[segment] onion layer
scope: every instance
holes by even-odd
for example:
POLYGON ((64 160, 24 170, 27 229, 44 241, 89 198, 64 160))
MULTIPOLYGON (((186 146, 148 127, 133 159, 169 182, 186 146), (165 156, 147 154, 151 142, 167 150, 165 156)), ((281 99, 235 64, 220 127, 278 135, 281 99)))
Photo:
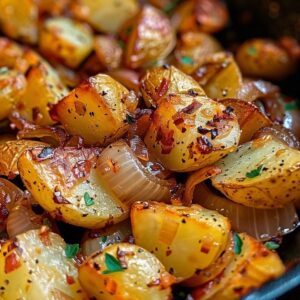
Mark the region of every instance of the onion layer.
POLYGON ((120 140, 107 147, 100 155, 97 164, 97 168, 100 174, 120 200, 129 205, 137 201, 149 201, 153 200, 158 201, 165 201, 169 200, 171 196, 170 189, 173 181, 169 180, 163 180, 149 173, 135 156, 133 152, 127 144, 122 140, 120 140))
POLYGON ((294 205, 291 203, 282 208, 274 209, 258 209, 244 206, 233 202, 221 196, 214 194, 206 184, 202 183, 195 188, 194 201, 206 208, 214 210, 229 218, 234 229, 239 232, 245 232, 257 239, 264 241, 276 237, 289 233, 297 227, 299 220, 294 205))

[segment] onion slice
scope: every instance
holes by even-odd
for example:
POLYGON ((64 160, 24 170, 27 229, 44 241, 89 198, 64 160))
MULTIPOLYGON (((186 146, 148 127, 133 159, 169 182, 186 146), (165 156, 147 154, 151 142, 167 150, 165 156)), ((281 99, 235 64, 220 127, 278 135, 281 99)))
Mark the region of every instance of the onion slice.
POLYGON ((216 194, 205 184, 201 182, 195 189, 194 198, 194 202, 199 204, 208 209, 212 209, 229 218, 234 229, 239 232, 245 232, 257 239, 264 241, 269 239, 287 234, 294 230, 298 225, 299 220, 293 203, 291 203, 282 208, 272 209, 258 209, 244 206, 236 203, 216 194))
POLYGON ((168 201, 171 197, 170 189, 173 182, 172 180, 163 180, 149 173, 135 156, 133 152, 127 144, 122 139, 109 146, 101 153, 97 162, 97 168, 100 175, 107 183, 120 200, 129 205, 137 201, 149 201, 153 200, 158 201, 168 201))

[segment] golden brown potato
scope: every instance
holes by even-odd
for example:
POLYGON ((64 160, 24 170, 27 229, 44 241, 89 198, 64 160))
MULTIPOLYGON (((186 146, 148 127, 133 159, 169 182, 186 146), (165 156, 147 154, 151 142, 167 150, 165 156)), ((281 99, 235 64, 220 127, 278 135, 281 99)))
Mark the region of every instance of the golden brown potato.
POLYGON ((222 169, 222 173, 212 178, 212 184, 229 198, 234 201, 251 207, 262 208, 277 208, 282 207, 287 203, 300 199, 300 163, 300 151, 293 149, 271 136, 265 136, 241 145, 236 152, 230 154, 225 158, 215 164, 222 169))
POLYGON ((198 83, 191 77, 185 74, 173 66, 165 65, 166 66, 152 68, 147 70, 145 74, 141 80, 140 89, 142 93, 144 101, 146 102, 147 106, 155 106, 160 103, 161 98, 171 94, 189 94, 196 95, 205 96, 205 93, 198 83))
POLYGON ((5 66, 0 69, 0 120, 7 118, 11 111, 15 102, 20 98, 26 87, 26 80, 23 74, 16 71, 7 69, 5 66))
POLYGON ((37 42, 38 34, 38 8, 34 0, 1 0, 0 3, 0 27, 3 32, 10 38, 17 39, 23 42, 34 44, 37 42))
POLYGON ((238 235, 242 242, 241 249, 241 253, 235 255, 235 259, 228 265, 222 275, 216 278, 212 281, 198 288, 196 288, 192 294, 193 299, 198 300, 205 300, 209 299, 214 300, 237 300, 248 293, 251 290, 259 287, 268 281, 276 278, 284 274, 285 268, 278 255, 264 247, 261 243, 244 233, 238 235))
POLYGON ((0 37, 0 67, 7 67, 13 69, 14 69, 16 65, 16 60, 18 60, 23 55, 24 51, 24 49, 16 43, 9 39, 4 37, 0 37))
POLYGON ((136 72, 136 71, 128 69, 115 69, 117 70, 112 70, 106 73, 117 81, 124 85, 128 90, 133 90, 137 95, 139 92, 139 73, 136 72))
POLYGON ((75 68, 79 66, 82 61, 92 52, 93 46, 93 40, 92 33, 89 27, 83 24, 68 18, 62 17, 57 17, 46 20, 42 28, 39 39, 39 48, 43 54, 49 57, 53 57, 67 66, 71 68, 75 68))
POLYGON ((255 39, 244 42, 239 48, 236 55, 236 60, 243 74, 243 75, 255 77, 272 80, 281 80, 285 78, 289 75, 295 71, 296 65, 295 60, 290 57, 286 51, 271 40, 263 39, 255 39))
POLYGON ((151 124, 145 137, 145 142, 148 148, 163 165, 169 170, 180 172, 192 171, 212 164, 227 154, 235 150, 239 141, 240 131, 236 116, 232 112, 231 108, 227 108, 221 104, 203 96, 177 95, 171 95, 163 100, 153 114, 151 124))
POLYGON ((125 27, 124 25, 123 33, 126 37, 125 64, 126 62, 127 67, 135 69, 152 63, 160 59, 164 59, 173 49, 176 43, 175 34, 168 18, 159 10, 149 5, 144 5, 138 15, 133 18, 125 27))
POLYGON ((61 15, 68 7, 72 0, 59 0, 61 1, 53 0, 35 0, 38 6, 40 15, 41 14, 44 14, 56 16, 61 15))
POLYGON ((44 227, 40 230, 32 230, 17 236, 15 240, 6 242, 0 249, 0 268, 1 272, 0 283, 1 287, 0 296, 2 300, 23 299, 37 300, 44 299, 58 299, 81 300, 87 300, 88 298, 85 292, 81 287, 78 280, 78 272, 73 260, 67 258, 65 253, 66 245, 62 238, 58 235, 48 231, 47 227, 44 227))
POLYGON ((99 35, 94 38, 94 49, 96 53, 97 57, 103 66, 107 69, 115 69, 119 67, 120 66, 123 52, 122 48, 118 42, 114 37, 107 35, 99 35))
POLYGON ((158 257, 168 271, 176 276, 178 281, 196 277, 199 272, 209 266, 216 261, 222 252, 226 248, 230 233, 230 224, 228 219, 213 211, 207 210, 198 205, 192 205, 191 207, 175 206, 157 202, 137 202, 132 206, 131 213, 131 217, 132 229, 136 244, 146 249, 158 257))
POLYGON ((166 272, 164 267, 155 256, 139 246, 125 243, 108 246, 103 252, 99 252, 91 256, 79 269, 79 278, 80 282, 91 298, 99 300, 107 300, 112 299, 121 300, 138 300, 142 299, 147 300, 168 300, 171 296, 171 291, 170 287, 175 281, 173 276, 166 272))
POLYGON ((19 160, 18 166, 22 180, 37 202, 47 211, 55 217, 71 224, 87 228, 101 228, 108 224, 119 222, 125 219, 128 215, 128 206, 119 201, 98 175, 95 169, 97 158, 99 154, 99 149, 95 148, 61 148, 53 149, 48 147, 44 148, 39 147, 29 150, 22 154, 19 160))
POLYGON ((91 77, 77 87, 67 96, 60 101, 54 108, 54 113, 69 133, 80 136, 84 138, 85 143, 90 144, 98 144, 105 145, 123 135, 128 129, 127 117, 129 113, 127 107, 135 108, 137 104, 137 100, 134 93, 130 93, 127 89, 108 75, 100 74, 91 77), (136 104, 132 107, 131 100, 136 104))
POLYGON ((87 22, 91 25, 97 30, 106 33, 117 33, 125 22, 132 17, 137 13, 139 8, 138 1, 136 0, 109 1, 105 0, 75 0, 72 4, 72 11, 75 16, 80 19, 87 22))
POLYGON ((31 67, 26 76, 27 81, 27 85, 25 90, 21 97, 18 100, 15 106, 15 110, 20 113, 20 115, 29 121, 39 125, 50 125, 55 123, 51 118, 49 113, 50 107, 48 106, 56 103, 67 94, 67 90, 60 81, 60 80, 55 70, 42 63, 35 66, 31 67))

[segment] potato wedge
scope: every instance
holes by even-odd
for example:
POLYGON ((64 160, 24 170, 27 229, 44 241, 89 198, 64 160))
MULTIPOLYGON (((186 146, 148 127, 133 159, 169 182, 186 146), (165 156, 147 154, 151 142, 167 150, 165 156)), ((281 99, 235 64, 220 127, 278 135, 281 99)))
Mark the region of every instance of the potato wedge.
POLYGON ((34 44, 37 42, 38 34, 38 8, 34 0, 1 0, 0 3, 0 28, 8 37, 22 41, 27 43, 34 44))
POLYGON ((15 110, 20 113, 20 115, 29 121, 39 125, 51 125, 55 123, 51 118, 49 113, 50 107, 48 106, 56 103, 67 94, 68 90, 63 86, 55 70, 50 67, 42 63, 35 66, 31 67, 26 76, 27 81, 27 85, 25 90, 21 97, 17 101, 15 106, 15 110))
POLYGON ((0 271, 1 269, 0 284, 1 287, 0 296, 2 300, 23 299, 37 300, 44 299, 52 299, 87 300, 88 298, 78 281, 78 271, 73 261, 65 256, 65 252, 66 244, 60 236, 47 230, 44 226, 41 230, 32 230, 17 236, 14 241, 8 241, 0 248, 0 271))
POLYGON ((128 215, 128 207, 118 200, 98 175, 95 170, 96 162, 100 150, 96 148, 60 148, 54 149, 47 147, 45 148, 36 148, 27 151, 21 155, 18 166, 22 180, 37 202, 47 211, 55 217, 71 224, 87 228, 101 228, 108 224, 119 222, 125 219, 128 215))
POLYGON ((98 74, 84 82, 77 87, 67 96, 60 101, 54 108, 54 114, 56 114, 58 119, 69 133, 75 135, 79 135, 84 138, 85 143, 90 144, 97 144, 106 145, 124 134, 128 129, 128 125, 126 117, 128 113, 127 109, 128 101, 131 99, 137 102, 135 95, 131 93, 123 86, 108 75, 98 74))
POLYGON ((196 276, 199 271, 206 268, 216 261, 220 255, 225 249, 230 235, 230 224, 228 219, 213 211, 207 210, 198 205, 192 205, 191 207, 175 206, 157 202, 137 202, 132 206, 131 213, 131 217, 132 229, 136 244, 146 249, 157 256, 169 272, 173 275, 180 281, 196 276))
POLYGON ((180 172, 192 171, 210 165, 222 157, 236 149, 239 140, 240 132, 239 126, 236 117, 230 109, 217 102, 205 97, 185 95, 172 95, 162 100, 152 117, 152 122, 145 137, 145 142, 148 148, 164 166, 169 170, 180 172))
POLYGON ((40 50, 45 56, 54 58, 60 62, 71 68, 77 68, 84 59, 92 52, 93 46, 93 37, 90 28, 82 23, 63 17, 57 17, 55 18, 51 18, 45 21, 41 30, 39 40, 39 46, 40 50))
POLYGON ((170 287, 175 280, 175 278, 165 271, 164 267, 155 256, 139 246, 125 243, 108 246, 103 252, 99 252, 90 257, 79 269, 79 279, 81 284, 88 293, 90 297, 97 300, 122 299, 138 300, 142 299, 147 300, 166 300, 171 298, 171 291, 170 287), (117 266, 118 270, 113 271, 117 266), (112 260, 114 263, 112 266, 112 260))
POLYGON ((264 247, 261 243, 244 233, 240 234, 239 235, 242 241, 242 246, 241 253, 235 255, 235 259, 228 265, 222 275, 207 283, 207 284, 195 289, 192 295, 193 299, 198 300, 206 300, 210 299, 215 300, 237 300, 248 293, 251 290, 259 287, 268 281, 276 278, 280 276, 285 272, 285 268, 278 255, 264 247))
POLYGON ((212 178, 212 184, 228 198, 234 201, 251 207, 262 208, 277 208, 282 207, 287 203, 300 199, 300 151, 294 149, 289 147, 275 138, 267 135, 242 145, 238 148, 236 152, 230 154, 225 158, 215 164, 222 169, 222 173, 212 178))
POLYGON ((141 80, 140 89, 147 106, 157 106, 162 98, 168 95, 173 94, 191 94, 196 95, 205 96, 205 93, 198 83, 191 77, 185 74, 178 69, 172 66, 166 65, 162 67, 157 67, 147 70, 145 74, 141 80))
POLYGON ((105 0, 75 0, 72 6, 72 11, 75 16, 80 19, 87 22, 91 25, 97 30, 106 33, 117 33, 125 22, 132 17, 137 13, 139 8, 138 1, 136 0, 109 1, 105 0))
POLYGON ((37 147, 47 146, 47 144, 42 142, 29 140, 17 140, 12 136, 1 136, 0 141, 0 175, 12 178, 13 177, 19 174, 17 163, 18 163, 18 160, 22 153, 29 149, 37 147))

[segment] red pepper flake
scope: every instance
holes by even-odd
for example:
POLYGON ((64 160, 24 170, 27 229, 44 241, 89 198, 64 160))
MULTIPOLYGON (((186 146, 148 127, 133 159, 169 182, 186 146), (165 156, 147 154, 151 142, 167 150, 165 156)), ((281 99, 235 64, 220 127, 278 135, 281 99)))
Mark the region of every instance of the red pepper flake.
POLYGON ((75 280, 73 276, 67 275, 66 276, 66 280, 67 284, 69 284, 70 285, 75 283, 75 280))
POLYGON ((75 178, 79 179, 80 178, 86 177, 90 172, 92 165, 91 161, 87 160, 82 160, 77 162, 72 169, 72 172, 75 178))
POLYGON ((199 250, 202 252, 206 254, 208 254, 210 250, 210 247, 206 245, 202 245, 201 249, 199 250))
POLYGON ((174 134, 174 130, 164 129, 161 127, 159 127, 156 138, 156 141, 161 143, 161 147, 162 149, 161 153, 164 154, 169 154, 172 150, 174 146, 174 140, 173 136, 174 134))
POLYGON ((20 263, 19 259, 15 253, 11 253, 10 255, 6 256, 5 261, 5 273, 7 274, 15 270, 21 266, 21 261, 20 263))
POLYGON ((193 101, 191 104, 181 110, 180 111, 180 112, 188 114, 192 114, 193 113, 203 105, 197 101, 193 101))
POLYGON ((206 136, 202 136, 202 137, 197 138, 197 143, 198 141, 197 147, 201 154, 208 154, 212 152, 213 150, 213 146, 206 136))
POLYGON ((53 197, 54 202, 58 204, 70 204, 70 202, 62 196, 61 192, 58 189, 58 187, 55 187, 53 197))
POLYGON ((171 81, 165 78, 163 78, 161 83, 159 87, 155 89, 156 93, 156 98, 157 100, 162 97, 166 94, 169 88, 170 82, 171 81))
POLYGON ((182 118, 179 118, 175 119, 173 123, 175 123, 173 124, 177 126, 184 122, 184 119, 182 118))
POLYGON ((49 234, 49 228, 45 226, 42 226, 42 227, 39 233, 39 237, 42 242, 45 246, 51 246, 51 242, 49 234))

